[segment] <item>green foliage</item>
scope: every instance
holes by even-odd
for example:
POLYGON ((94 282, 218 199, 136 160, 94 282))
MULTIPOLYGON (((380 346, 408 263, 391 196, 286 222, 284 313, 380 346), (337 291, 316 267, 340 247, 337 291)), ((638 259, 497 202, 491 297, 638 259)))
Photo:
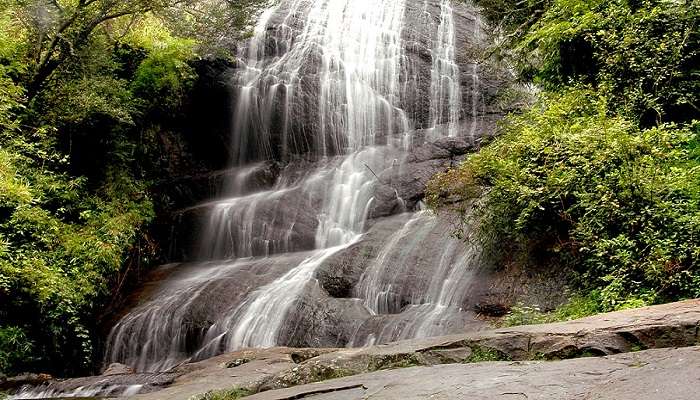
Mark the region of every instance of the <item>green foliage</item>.
POLYGON ((565 303, 553 311, 545 312, 541 310, 538 306, 527 306, 521 303, 515 305, 511 309, 500 322, 501 326, 509 327, 516 326, 540 324, 573 320, 596 314, 602 311, 600 305, 600 296, 597 291, 593 291, 585 295, 575 295, 565 303))
POLYGON ((608 98, 615 113, 625 115, 642 126, 648 127, 667 122, 689 122, 700 117, 699 89, 700 59, 700 3, 694 0, 527 0, 475 0, 495 27, 496 43, 488 54, 505 59, 519 72, 523 80, 532 81, 547 89, 556 91, 562 86, 580 83, 592 85, 608 98))
POLYGON ((500 323, 501 326, 510 327, 514 326, 531 325, 541 324, 553 322, 553 318, 549 314, 542 312, 538 306, 526 306, 520 303, 513 306, 510 310, 504 317, 500 323))
POLYGON ((136 71, 132 87, 135 95, 147 101, 149 108, 157 108, 162 111, 168 111, 176 108, 193 82, 195 74, 188 62, 194 58, 194 41, 186 39, 167 38, 160 46, 154 46, 147 57, 140 65, 136 71))
POLYGON ((14 355, 2 366, 4 371, 17 371, 17 366, 32 367, 31 361, 44 362, 65 357, 75 360, 74 371, 87 368, 92 360, 92 341, 89 318, 95 308, 110 294, 111 281, 121 269, 125 258, 137 240, 141 227, 151 219, 153 214, 150 199, 139 194, 142 190, 133 182, 131 191, 121 190, 115 193, 106 185, 98 196, 88 193, 81 179, 71 179, 67 175, 44 170, 39 166, 49 164, 59 154, 43 153, 51 147, 40 150, 16 138, 5 142, 0 154, 0 211, 3 216, 0 226, 0 298, 2 302, 0 321, 17 325, 24 334, 16 336, 18 341, 24 339, 34 346, 18 348, 14 355), (28 357, 27 353, 33 349, 36 353, 34 357, 28 357), (23 154, 26 149, 32 150, 32 154, 23 154))
POLYGON ((509 117, 503 126, 503 135, 461 166, 467 179, 457 180, 457 185, 488 187, 488 194, 480 209, 483 237, 490 243, 512 243, 513 251, 535 261, 553 257, 562 265, 578 272, 580 284, 590 290, 598 289, 602 311, 700 295, 700 164, 695 154, 699 128, 697 124, 686 127, 667 125, 642 131, 626 118, 610 116, 606 98, 589 90, 574 89, 555 95, 545 95, 539 104, 523 114, 509 117))
POLYGON ((617 113, 623 113, 633 118, 640 117, 642 125, 647 126, 673 121, 689 121, 700 116, 700 84, 698 79, 700 60, 700 32, 698 28, 700 17, 700 3, 693 1, 644 0, 639 1, 615 0, 555 0, 546 9, 542 17, 523 37, 518 46, 520 55, 535 52, 541 57, 534 65, 539 82, 550 88, 563 84, 582 81, 595 85, 606 95, 617 113))
POLYGON ((509 361, 510 357, 498 350, 491 348, 478 345, 470 346, 471 352, 469 358, 464 362, 467 363, 489 362, 496 361, 509 361))
POLYGON ((576 295, 573 297, 566 303, 558 307, 554 312, 554 321, 566 321, 578 319, 596 314, 601 312, 600 301, 600 293, 594 290, 585 295, 576 295))
POLYGON ((28 360, 31 360, 33 347, 33 343, 28 339, 24 331, 18 327, 10 326, 8 327, 0 326, 0 371, 12 371, 12 368, 26 364, 28 360))
MULTIPOLYGON (((153 251, 150 245, 142 249, 155 213, 151 182, 162 172, 151 155, 160 153, 156 136, 160 127, 172 119, 196 76, 190 63, 198 57, 197 49, 208 44, 200 43, 187 29, 189 11, 203 7, 196 1, 84 1, 32 2, 9 0, 0 2, 0 374, 31 370, 61 374, 89 373, 95 358, 96 322, 117 297, 124 281, 130 279, 131 265, 148 264, 153 251)), ((251 15, 234 15, 238 31, 251 15)), ((262 1, 245 1, 245 8, 259 5, 262 1)), ((233 13, 242 8, 235 4, 229 8, 233 13)))
MULTIPOLYGON (((372 359, 367 367, 367 371, 373 371, 389 369, 406 368, 425 364, 421 358, 414 354, 404 355, 406 354, 398 354, 396 355, 391 355, 379 357, 375 357, 372 359)), ((341 370, 337 371, 332 378, 349 375, 347 374, 352 374, 352 371, 341 370)))
POLYGON ((516 306, 505 319, 506 324, 538 323, 574 318, 597 312, 634 307, 700 295, 700 194, 699 106, 700 86, 700 5, 697 1, 643 0, 475 0, 492 23, 499 39, 491 52, 515 67, 521 79, 544 89, 539 102, 521 115, 509 115, 502 127, 502 135, 459 168, 437 176, 429 186, 428 201, 434 206, 451 206, 467 216, 470 207, 476 207, 482 221, 481 238, 490 249, 508 253, 510 262, 554 265, 577 273, 575 283, 583 293, 554 312, 542 313, 535 307, 516 306), (481 197, 480 202, 464 201, 481 197))
POLYGON ((498 30, 510 32, 514 36, 518 35, 531 26, 541 17, 546 7, 551 4, 551 0, 473 0, 473 3, 481 8, 481 12, 498 30))

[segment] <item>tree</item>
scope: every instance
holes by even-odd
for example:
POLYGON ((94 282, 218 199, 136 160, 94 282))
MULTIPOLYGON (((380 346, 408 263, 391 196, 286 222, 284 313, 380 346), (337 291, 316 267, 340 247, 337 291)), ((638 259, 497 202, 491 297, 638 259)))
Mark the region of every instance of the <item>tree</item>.
POLYGON ((30 66, 27 79, 27 93, 29 99, 33 99, 42 89, 57 69, 88 44, 93 34, 101 28, 109 27, 110 22, 119 19, 130 19, 124 30, 128 30, 134 21, 149 13, 156 13, 166 18, 186 36, 201 35, 206 42, 214 42, 216 38, 227 37, 235 38, 248 24, 255 11, 263 2, 259 0, 227 0, 207 1, 185 0, 15 0, 4 3, 6 7, 15 12, 29 33, 29 58, 30 66))
POLYGON ((30 69, 28 76, 27 92, 30 99, 34 98, 41 90, 45 83, 60 66, 88 43, 94 31, 108 22, 123 17, 142 15, 149 12, 174 6, 184 0, 77 0, 59 1, 36 0, 29 3, 18 1, 15 11, 24 23, 29 33, 30 69))

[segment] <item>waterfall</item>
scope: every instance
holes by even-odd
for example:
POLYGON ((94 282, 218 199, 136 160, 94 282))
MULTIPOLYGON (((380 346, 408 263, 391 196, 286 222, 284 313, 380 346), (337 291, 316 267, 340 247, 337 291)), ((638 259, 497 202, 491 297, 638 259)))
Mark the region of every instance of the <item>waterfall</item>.
POLYGON ((478 266, 482 264, 478 250, 475 246, 466 246, 459 240, 450 235, 452 228, 430 211, 420 211, 415 214, 398 230, 388 240, 377 257, 364 272, 357 286, 355 296, 364 299, 364 305, 369 308, 374 316, 390 315, 389 317, 361 322, 354 332, 351 342, 354 346, 369 345, 378 342, 384 343, 408 338, 433 336, 450 330, 441 325, 453 323, 449 318, 451 312, 463 313, 462 302, 476 269, 464 267, 471 265, 478 266), (419 269, 429 269, 428 263, 436 263, 429 271, 433 275, 424 280, 424 287, 402 283, 420 273, 419 269), (421 244, 434 243, 438 239, 442 244, 429 253, 421 244), (401 303, 410 299, 408 309, 401 303), (400 320, 391 316, 401 314, 400 320))
MULTIPOLYGON (((462 330, 470 314, 461 307, 474 266, 480 263, 477 250, 449 237, 452 229, 428 210, 368 224, 380 186, 389 184, 382 172, 400 170, 411 150, 427 141, 461 134, 459 127, 464 110, 453 5, 450 0, 416 6, 417 0, 283 0, 261 13, 250 40, 240 49, 240 64, 231 80, 236 101, 232 108, 231 168, 218 198, 183 211, 207 214, 200 240, 199 263, 167 266, 169 276, 150 298, 124 316, 110 332, 105 361, 126 363, 141 371, 163 371, 191 358, 199 359, 246 347, 265 347, 293 344, 299 319, 308 317, 299 309, 301 297, 322 291, 316 278, 319 269, 365 245, 370 231, 401 218, 401 226, 376 240, 378 251, 359 279, 347 303, 358 318, 348 323, 354 334, 335 334, 340 345, 358 345, 462 330), (410 19, 417 8, 429 23, 423 26, 410 19), (425 46, 430 60, 415 56, 415 46, 425 46), (275 174, 274 184, 259 178, 275 174), (417 45, 410 45, 406 38, 415 36, 417 45), (418 135, 419 128, 430 130, 428 135, 418 135), (405 282, 416 276, 414 288, 405 282)), ((406 202, 394 187, 399 212, 406 211, 406 202)))
POLYGON ((41 387, 35 388, 26 388, 11 396, 9 399, 27 400, 36 399, 75 398, 93 398, 94 396, 107 397, 129 397, 138 394, 144 385, 128 385, 130 386, 102 384, 102 385, 80 387, 68 392, 64 392, 41 387))
POLYGON ((440 21, 433 50, 431 77, 431 104, 430 108, 431 124, 431 129, 446 125, 446 131, 449 136, 457 136, 461 109, 460 69, 456 62, 456 46, 454 21, 451 0, 441 0, 440 7, 440 21))

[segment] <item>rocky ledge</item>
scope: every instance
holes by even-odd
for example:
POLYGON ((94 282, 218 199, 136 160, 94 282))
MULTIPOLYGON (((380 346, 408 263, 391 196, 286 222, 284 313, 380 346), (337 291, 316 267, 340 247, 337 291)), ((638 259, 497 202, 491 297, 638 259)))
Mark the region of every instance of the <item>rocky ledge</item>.
POLYGON ((684 400, 695 399, 700 388, 700 346, 678 349, 657 349, 600 358, 584 358, 553 362, 486 362, 475 364, 452 364, 427 367, 423 366, 383 371, 279 390, 264 392, 245 398, 252 400, 281 400, 305 398, 342 400, 347 399, 464 399, 477 400, 510 399, 593 400, 684 400))
POLYGON ((109 376, 76 379, 53 383, 50 389, 68 391, 98 383, 107 386, 111 380, 125 386, 141 385, 143 393, 129 398, 148 400, 163 399, 192 399, 210 391, 237 388, 256 394, 249 399, 361 399, 366 397, 389 399, 461 398, 478 399, 692 399, 692 394, 700 392, 700 326, 700 299, 598 315, 574 321, 500 329, 394 343, 358 349, 303 349, 281 348, 239 351, 196 363, 183 364, 164 374, 134 374, 113 368, 109 376))

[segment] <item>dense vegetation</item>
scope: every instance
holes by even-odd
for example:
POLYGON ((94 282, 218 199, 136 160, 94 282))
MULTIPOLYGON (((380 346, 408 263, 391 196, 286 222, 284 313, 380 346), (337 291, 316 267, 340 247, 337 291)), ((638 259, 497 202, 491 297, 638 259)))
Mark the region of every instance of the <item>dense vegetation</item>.
POLYGON ((156 200, 151 189, 159 168, 157 132, 167 126, 197 75, 191 64, 197 59, 215 53, 225 58, 228 45, 219 38, 233 39, 244 32, 256 1, 217 1, 0 0, 0 375, 32 370, 69 374, 89 371, 96 356, 96 323, 138 265, 149 264, 158 253, 148 235, 156 200))
POLYGON ((487 245, 498 244, 500 263, 516 262, 528 266, 555 265, 571 275, 573 286, 581 290, 572 305, 560 312, 560 318, 700 296, 700 30, 700 5, 697 1, 643 0, 545 0, 539 1, 479 0, 480 4, 495 24, 501 40, 489 54, 515 67, 523 82, 534 84, 540 89, 539 100, 529 108, 508 117, 501 126, 501 135, 458 168, 437 177, 431 184, 430 199, 436 206, 454 204, 455 199, 485 195, 477 210, 483 220, 480 235, 487 245))

